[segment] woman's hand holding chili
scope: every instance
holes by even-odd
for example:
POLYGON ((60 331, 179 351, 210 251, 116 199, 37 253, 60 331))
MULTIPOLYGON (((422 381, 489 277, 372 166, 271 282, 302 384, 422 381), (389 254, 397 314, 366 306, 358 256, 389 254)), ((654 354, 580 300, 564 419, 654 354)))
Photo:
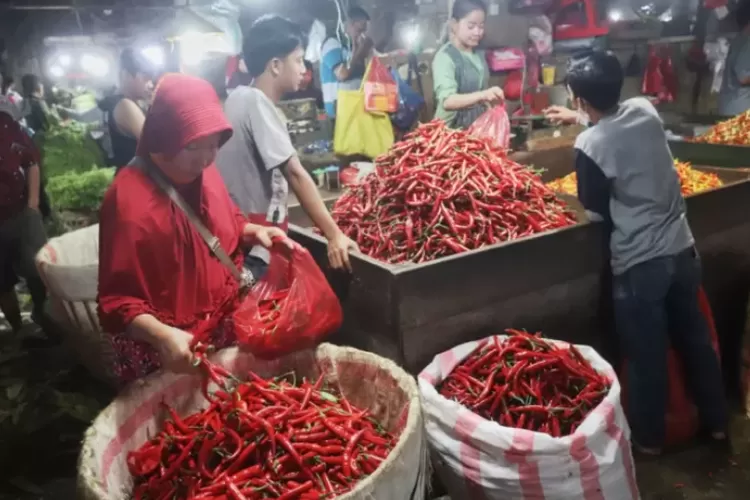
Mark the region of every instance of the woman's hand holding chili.
POLYGON ((194 358, 191 343, 194 335, 179 329, 165 325, 164 328, 159 332, 157 348, 162 366, 166 370, 178 373, 185 373, 195 369, 193 364, 194 358))

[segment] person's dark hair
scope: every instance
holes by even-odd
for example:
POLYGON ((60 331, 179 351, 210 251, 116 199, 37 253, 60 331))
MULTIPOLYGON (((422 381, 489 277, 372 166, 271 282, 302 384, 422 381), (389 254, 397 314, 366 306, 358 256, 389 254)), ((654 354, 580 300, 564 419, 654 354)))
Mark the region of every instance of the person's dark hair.
POLYGON ((737 23, 740 30, 744 30, 750 23, 750 0, 741 0, 740 4, 739 4, 735 14, 737 23))
POLYGON ((486 14, 487 12, 487 5, 481 0, 455 0, 452 8, 451 15, 452 19, 459 21, 463 19, 473 12, 479 10, 486 14))
POLYGON ((568 61, 566 81, 574 97, 584 100, 596 110, 603 112, 609 111, 619 103, 624 77, 624 73, 620 62, 611 51, 593 50, 586 50, 575 55, 568 61))
POLYGON ((121 53, 119 62, 120 64, 120 70, 128 73, 129 75, 134 76, 141 74, 151 78, 155 77, 155 69, 152 63, 142 54, 138 51, 131 48, 126 48, 121 53))
POLYGON ((364 8, 357 6, 352 6, 347 13, 347 19, 354 22, 361 21, 369 21, 371 20, 370 16, 364 8))
POLYGON ((275 58, 283 58, 287 56, 299 47, 304 47, 305 38, 297 24, 286 18, 276 15, 266 15, 256 20, 244 36, 243 45, 243 58, 250 76, 257 77, 264 72, 269 62, 275 58))
POLYGON ((29 96, 39 90, 41 86, 41 81, 39 77, 33 74, 26 74, 22 76, 21 84, 24 97, 25 96, 29 96))

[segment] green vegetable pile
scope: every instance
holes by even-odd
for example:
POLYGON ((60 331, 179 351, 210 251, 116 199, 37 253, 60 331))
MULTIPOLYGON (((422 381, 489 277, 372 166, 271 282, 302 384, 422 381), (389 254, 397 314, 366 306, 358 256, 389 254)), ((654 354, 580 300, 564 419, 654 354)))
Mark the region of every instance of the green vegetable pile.
POLYGON ((58 210, 89 212, 96 212, 101 204, 104 194, 114 178, 115 168, 94 168, 84 172, 75 171, 62 174, 48 179, 46 188, 53 207, 58 210))
POLYGON ((42 169, 46 184, 46 190, 54 214, 47 222, 48 236, 54 236, 95 223, 104 194, 114 178, 114 169, 105 168, 105 158, 98 144, 90 135, 90 126, 73 121, 64 124, 51 120, 52 125, 49 130, 37 134, 34 138, 42 154, 42 169))
POLYGON ((71 172, 84 172, 96 167, 101 167, 105 165, 105 159, 99 147, 89 134, 89 129, 86 125, 76 122, 71 122, 64 125, 54 125, 47 131, 39 135, 39 143, 44 161, 44 171, 47 178, 53 177, 71 172))

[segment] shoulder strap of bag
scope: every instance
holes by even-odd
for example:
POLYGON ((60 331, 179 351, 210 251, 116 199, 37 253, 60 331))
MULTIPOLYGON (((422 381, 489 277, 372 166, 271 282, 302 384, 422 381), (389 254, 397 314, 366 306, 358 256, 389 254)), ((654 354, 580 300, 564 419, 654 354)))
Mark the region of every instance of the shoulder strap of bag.
POLYGON ((169 180, 165 178, 162 174, 148 164, 141 158, 135 156, 128 165, 138 168, 145 172, 155 183, 185 215, 204 241, 212 253, 230 272, 242 288, 248 286, 248 279, 237 267, 221 245, 220 240, 214 235, 210 231, 202 222, 192 209, 178 192, 169 180))

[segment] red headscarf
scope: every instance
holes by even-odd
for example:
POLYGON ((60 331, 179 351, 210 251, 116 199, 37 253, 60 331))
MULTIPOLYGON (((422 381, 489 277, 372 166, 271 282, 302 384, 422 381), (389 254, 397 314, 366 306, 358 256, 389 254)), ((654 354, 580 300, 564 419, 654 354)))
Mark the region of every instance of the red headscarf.
MULTIPOLYGON (((189 220, 142 170, 127 166, 118 175, 105 196, 100 213, 99 314, 103 330, 120 334, 139 314, 152 314, 164 323, 199 334, 209 330, 223 311, 236 300, 237 284, 231 274, 212 254, 189 220)), ((147 115, 138 149, 138 155, 145 157, 152 153, 176 154, 192 141, 216 133, 221 133, 225 141, 231 134, 231 128, 224 115, 218 98, 209 83, 198 78, 175 74, 165 76, 157 88, 152 106, 147 115)), ((240 264, 242 256, 238 251, 245 219, 230 198, 219 172, 211 164, 194 183, 177 188, 211 232, 218 237, 223 248, 240 264)))

